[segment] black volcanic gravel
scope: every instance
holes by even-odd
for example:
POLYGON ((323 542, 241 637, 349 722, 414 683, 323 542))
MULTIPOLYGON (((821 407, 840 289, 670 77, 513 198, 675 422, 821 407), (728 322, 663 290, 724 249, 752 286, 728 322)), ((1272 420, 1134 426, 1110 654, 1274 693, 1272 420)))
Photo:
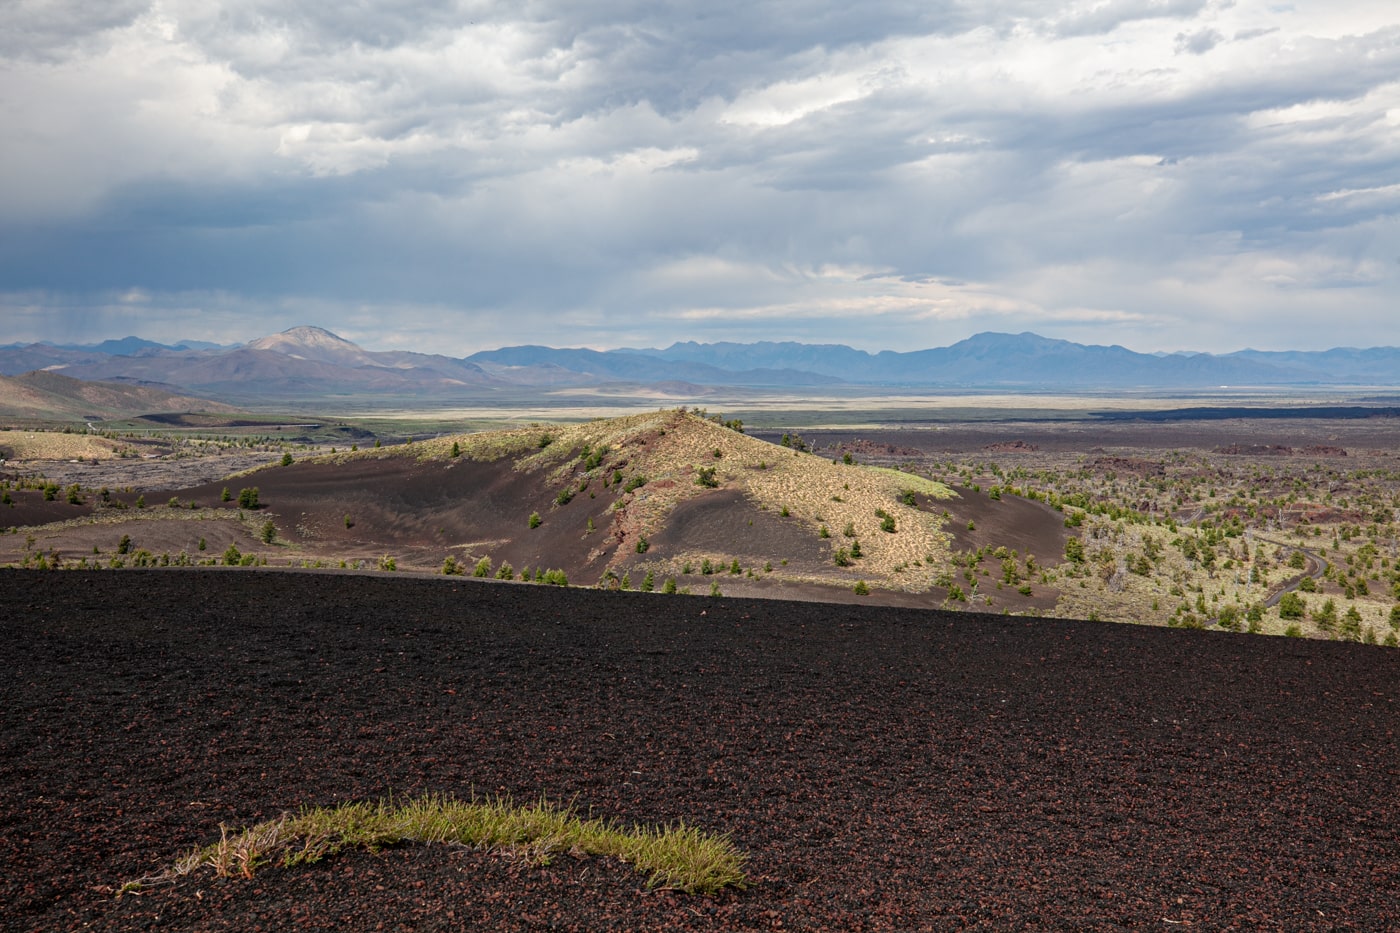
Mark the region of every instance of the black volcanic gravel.
POLYGON ((237 571, 1 572, 0 577, 0 926, 7 930, 577 930, 1330 929, 1400 929, 1397 652, 1364 646, 913 610, 574 590, 449 579, 237 571), (414 846, 343 855, 307 869, 266 869, 251 880, 198 877, 118 900, 111 891, 218 834, 305 805, 428 791, 547 796, 622 822, 684 822, 731 836, 751 857, 751 888, 708 897, 647 890, 641 876, 613 860, 561 857, 545 868, 465 848, 414 846))

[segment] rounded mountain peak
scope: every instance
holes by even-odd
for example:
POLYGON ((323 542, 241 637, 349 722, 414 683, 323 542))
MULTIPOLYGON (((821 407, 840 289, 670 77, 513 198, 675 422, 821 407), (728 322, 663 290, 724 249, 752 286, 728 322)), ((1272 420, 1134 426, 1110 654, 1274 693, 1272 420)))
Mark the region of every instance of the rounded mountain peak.
POLYGON ((307 325, 292 328, 280 333, 260 338, 248 343, 247 347, 251 349, 273 351, 297 358, 344 364, 349 363, 363 364, 369 362, 368 354, 357 345, 323 328, 307 325))

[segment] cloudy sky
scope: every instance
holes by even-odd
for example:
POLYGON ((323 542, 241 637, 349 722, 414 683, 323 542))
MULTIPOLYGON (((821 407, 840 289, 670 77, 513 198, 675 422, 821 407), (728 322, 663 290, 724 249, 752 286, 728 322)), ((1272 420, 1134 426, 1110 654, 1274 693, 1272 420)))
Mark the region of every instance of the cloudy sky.
POLYGON ((0 10, 0 343, 43 339, 85 342, 129 334, 236 342, 306 323, 321 325, 369 347, 454 353, 521 343, 598 347, 664 345, 679 339, 839 342, 867 349, 940 347, 981 331, 1022 332, 1150 350, 1400 345, 1400 8, 1394 0, 871 0, 713 0, 687 4, 637 0, 6 0, 0 10))

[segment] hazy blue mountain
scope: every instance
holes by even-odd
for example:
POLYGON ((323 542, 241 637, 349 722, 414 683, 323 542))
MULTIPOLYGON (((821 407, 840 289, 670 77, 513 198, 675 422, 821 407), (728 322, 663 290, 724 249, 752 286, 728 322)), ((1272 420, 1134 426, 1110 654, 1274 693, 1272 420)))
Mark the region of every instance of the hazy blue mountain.
POLYGON ((746 344, 727 342, 703 344, 691 341, 676 343, 662 350, 646 349, 635 352, 666 359, 707 364, 729 370, 763 370, 786 369, 850 379, 849 372, 869 373, 873 358, 871 354, 842 345, 824 344, 805 344, 794 342, 759 342, 746 344))
MULTIPOLYGON (((1400 350, 1367 350, 1363 377, 1345 355, 1301 354, 1299 359, 1272 358, 1281 355, 1143 354, 1118 346, 1083 345, 1033 334, 982 333, 945 347, 904 352, 888 351, 870 353, 839 345, 805 345, 792 343, 716 344, 679 343, 665 349, 634 351, 660 358, 721 365, 734 361, 753 367, 801 364, 804 370, 863 384, 922 386, 998 386, 1045 387, 1135 386, 1150 387, 1373 381, 1386 360, 1400 360, 1400 350)), ((1391 383, 1400 378, 1392 362, 1391 383)))
POLYGON ((0 348, 0 376, 45 369, 85 380, 133 380, 228 398, 309 399, 332 394, 378 393, 432 398, 499 390, 617 384, 794 388, 847 384, 899 387, 950 387, 1024 389, 1209 387, 1223 385, 1400 385, 1400 348, 1380 348, 1313 351, 1243 351, 1221 355, 1205 353, 1139 353, 1120 346, 1086 345, 1032 334, 982 333, 942 348, 872 353, 842 345, 785 342, 676 343, 663 349, 598 350, 519 346, 480 352, 463 359, 423 353, 368 351, 322 328, 302 326, 234 347, 176 348, 135 337, 80 348, 35 344, 0 348))
POLYGON ((623 350, 558 349, 540 346, 526 345, 479 352, 466 358, 467 362, 476 363, 501 378, 532 384, 531 369, 547 367, 552 376, 561 371, 577 374, 583 384, 617 382, 649 383, 664 381, 683 381, 700 385, 801 386, 832 384, 840 379, 816 373, 803 372, 780 366, 732 368, 715 362, 693 362, 682 359, 656 356, 645 351, 623 350))
POLYGON ((1343 381, 1382 384, 1395 384, 1400 377, 1400 348, 1389 347, 1363 348, 1336 348, 1320 351, 1258 351, 1249 349, 1226 355, 1223 359, 1241 359, 1283 368, 1300 377, 1306 375, 1310 377, 1309 381, 1332 382, 1336 373, 1347 374, 1343 381))

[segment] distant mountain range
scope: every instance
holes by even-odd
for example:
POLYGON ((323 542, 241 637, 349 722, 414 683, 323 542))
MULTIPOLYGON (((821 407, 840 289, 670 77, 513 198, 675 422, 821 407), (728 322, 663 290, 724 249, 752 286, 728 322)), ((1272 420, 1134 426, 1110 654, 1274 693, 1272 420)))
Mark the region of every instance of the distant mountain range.
POLYGON ((1096 388, 1192 388, 1221 386, 1400 385, 1400 348, 1336 349, 1321 351, 1143 354, 1118 346, 1083 345, 1031 334, 982 333, 944 348, 870 353, 845 346, 795 343, 677 343, 665 348, 596 350, 522 346, 479 352, 465 358, 407 352, 370 352, 322 328, 302 326, 232 347, 190 341, 172 346, 132 337, 91 346, 59 346, 43 343, 0 347, 0 375, 41 370, 83 380, 154 386, 166 391, 233 400, 308 399, 333 395, 370 393, 442 398, 538 389, 605 385, 792 388, 850 385, 922 388, 997 388, 1005 390, 1096 388))

